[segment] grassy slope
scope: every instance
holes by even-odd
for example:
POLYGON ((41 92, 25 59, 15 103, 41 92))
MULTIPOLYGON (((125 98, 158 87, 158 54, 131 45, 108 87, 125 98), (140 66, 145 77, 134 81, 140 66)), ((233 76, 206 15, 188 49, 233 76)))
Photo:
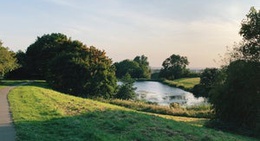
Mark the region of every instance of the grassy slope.
POLYGON ((173 116, 167 116, 163 118, 157 116, 149 115, 124 108, 91 100, 65 95, 49 89, 43 88, 43 84, 36 86, 21 86, 14 89, 10 92, 9 97, 10 105, 17 133, 17 140, 26 141, 44 140, 48 141, 53 140, 71 140, 75 141, 86 140, 91 140, 95 141, 102 140, 121 140, 140 140, 144 141, 171 140, 253 140, 253 139, 204 128, 204 127, 193 126, 189 124, 172 120, 173 116))
POLYGON ((166 84, 178 87, 182 87, 187 90, 188 90, 192 89, 195 85, 199 84, 200 80, 200 78, 198 77, 196 78, 184 78, 173 80, 174 81, 169 80, 165 80, 164 83, 166 83, 166 84))

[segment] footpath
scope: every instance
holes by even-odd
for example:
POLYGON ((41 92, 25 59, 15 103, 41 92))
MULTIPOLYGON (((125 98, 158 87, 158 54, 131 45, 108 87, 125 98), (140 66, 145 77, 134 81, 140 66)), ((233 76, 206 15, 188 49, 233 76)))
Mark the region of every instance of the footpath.
POLYGON ((9 106, 9 103, 7 97, 8 94, 11 89, 15 87, 13 86, 7 86, 7 87, 0 89, 0 141, 15 141, 16 135, 16 134, 12 120, 11 114, 9 106))

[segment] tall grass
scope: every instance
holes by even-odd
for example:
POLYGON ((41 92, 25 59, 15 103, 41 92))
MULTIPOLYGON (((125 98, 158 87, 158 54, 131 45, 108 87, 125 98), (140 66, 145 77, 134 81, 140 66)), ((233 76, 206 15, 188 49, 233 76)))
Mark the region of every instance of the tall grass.
POLYGON ((210 105, 202 105, 187 107, 183 107, 179 106, 177 107, 161 106, 156 104, 152 104, 142 101, 135 101, 116 99, 107 100, 103 99, 98 99, 101 101, 112 104, 121 106, 139 111, 155 113, 160 114, 178 116, 190 117, 203 118, 209 118, 213 116, 210 105))

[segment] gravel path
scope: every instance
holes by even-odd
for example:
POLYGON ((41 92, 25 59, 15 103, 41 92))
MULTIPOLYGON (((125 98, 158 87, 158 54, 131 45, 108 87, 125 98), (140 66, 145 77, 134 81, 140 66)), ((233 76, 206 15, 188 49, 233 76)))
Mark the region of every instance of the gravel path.
POLYGON ((3 141, 15 141, 16 134, 13 123, 12 124, 11 112, 10 114, 9 103, 7 97, 8 94, 11 89, 15 87, 8 87, 7 85, 7 87, 0 89, 0 140, 3 141))

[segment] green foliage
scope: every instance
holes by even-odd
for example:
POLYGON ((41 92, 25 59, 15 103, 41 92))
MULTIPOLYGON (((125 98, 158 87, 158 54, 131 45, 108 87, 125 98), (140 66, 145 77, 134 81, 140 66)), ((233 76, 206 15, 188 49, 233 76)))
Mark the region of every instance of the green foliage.
POLYGON ((136 98, 136 94, 135 92, 136 88, 132 85, 134 85, 134 81, 131 77, 130 74, 127 73, 126 76, 124 76, 121 80, 122 84, 120 86, 119 84, 119 89, 115 96, 115 98, 127 100, 131 99, 135 99, 136 98))
POLYGON ((176 116, 189 117, 204 118, 208 118, 212 117, 212 114, 210 105, 199 106, 185 107, 177 106, 170 108, 170 106, 163 106, 152 103, 149 103, 141 101, 134 101, 118 99, 111 99, 109 100, 101 100, 101 101, 117 105, 132 109, 144 112, 157 113, 155 114, 171 115, 176 116))
POLYGON ((227 76, 223 84, 218 85, 216 89, 213 89, 210 94, 210 101, 213 105, 216 113, 216 117, 221 120, 237 127, 241 127, 253 129, 256 129, 257 124, 259 121, 258 117, 259 111, 259 98, 260 93, 259 92, 260 76, 259 74, 260 68, 255 66, 259 66, 260 64, 255 62, 247 62, 243 60, 237 60, 239 61, 232 62, 227 68, 226 72, 227 76))
POLYGON ((84 97, 101 97, 108 98, 113 97, 115 91, 116 85, 115 69, 112 65, 112 60, 106 56, 105 51, 101 51, 93 47, 88 47, 81 42, 76 40, 72 40, 65 35, 60 33, 51 33, 38 38, 35 43, 29 46, 26 52, 26 68, 33 76, 33 78, 44 79, 54 88, 63 92, 74 95, 84 97))
POLYGON ((99 50, 94 47, 88 48, 82 48, 81 54, 69 53, 64 53, 54 58, 50 63, 48 73, 48 81, 54 88, 67 93, 83 97, 100 97, 109 98, 113 97, 116 86, 116 80, 114 72, 114 68, 111 66, 112 62, 106 55, 105 57, 105 52, 99 50))
POLYGON ((141 70, 141 74, 140 74, 139 78, 150 78, 151 76, 151 70, 149 66, 148 57, 147 57, 143 55, 141 56, 136 56, 133 61, 137 62, 138 63, 141 70))
POLYGON ((132 78, 150 78, 151 72, 150 67, 149 69, 149 65, 148 58, 146 56, 142 55, 143 56, 137 56, 133 59, 135 60, 129 60, 127 59, 120 62, 113 63, 116 69, 116 74, 117 78, 121 78, 125 76, 128 72, 132 78))
POLYGON ((2 46, 2 42, 0 40, 0 79, 4 77, 6 73, 11 71, 18 67, 17 60, 15 57, 15 54, 11 51, 9 51, 9 49, 2 46))
POLYGON ((216 115, 216 119, 225 124, 225 125, 229 125, 232 130, 237 131, 241 129, 245 129, 252 132, 251 133, 259 136, 260 130, 260 105, 259 107, 260 99, 260 73, 260 60, 259 56, 260 52, 260 11, 257 12, 252 6, 246 19, 242 21, 242 25, 239 34, 243 36, 243 43, 238 47, 234 48, 233 53, 231 53, 230 59, 231 61, 229 65, 223 68, 224 75, 223 72, 216 82, 215 87, 210 93, 210 100, 213 104, 216 115))
POLYGON ((202 96, 203 97, 207 97, 205 98, 209 97, 209 93, 211 89, 212 89, 217 78, 219 73, 219 70, 216 68, 206 68, 202 73, 200 77, 200 82, 197 86, 196 84, 193 89, 192 90, 192 91, 194 95, 194 96, 198 97, 202 96))
POLYGON ((187 75, 189 71, 186 68, 186 67, 189 63, 187 57, 185 57, 178 55, 172 54, 174 55, 172 55, 164 61, 162 65, 163 67, 160 71, 160 77, 163 78, 170 80, 172 80, 176 79, 181 78, 187 75))
POLYGON ((35 79, 45 79, 45 75, 47 71, 48 67, 48 63, 55 57, 62 52, 68 49, 65 44, 67 44, 64 42, 70 42, 70 38, 69 40, 66 35, 59 33, 54 33, 50 34, 46 34, 40 37, 37 37, 37 40, 27 48, 26 54, 27 60, 26 65, 27 63, 27 69, 35 79))
POLYGON ((239 50, 238 51, 242 53, 242 57, 246 60, 257 61, 259 62, 260 58, 260 27, 260 11, 258 11, 253 7, 252 7, 249 12, 246 16, 247 18, 242 21, 241 26, 242 24, 239 34, 243 36, 244 40, 244 41, 241 47, 237 49, 239 50))

